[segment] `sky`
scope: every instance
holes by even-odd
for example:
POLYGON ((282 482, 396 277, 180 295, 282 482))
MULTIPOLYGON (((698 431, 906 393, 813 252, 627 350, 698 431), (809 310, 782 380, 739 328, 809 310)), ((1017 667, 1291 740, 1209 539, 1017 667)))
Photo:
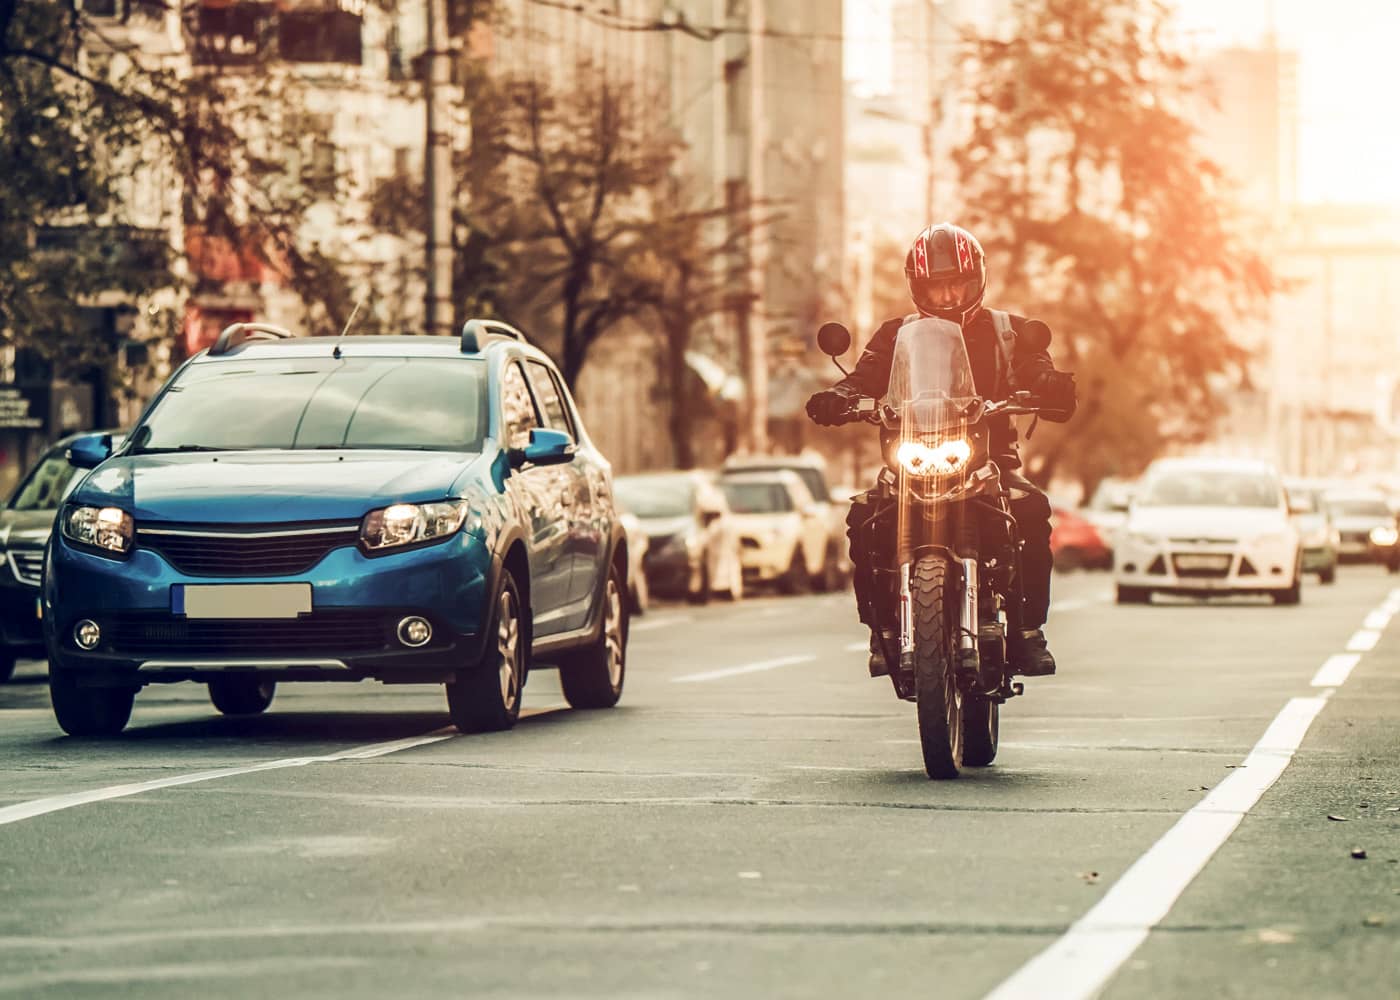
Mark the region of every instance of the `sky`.
MULTIPOLYGON (((1184 44, 1205 49, 1232 44, 1256 44, 1274 30, 1280 45, 1298 51, 1300 59, 1301 128, 1299 182, 1304 201, 1400 203, 1400 0, 1333 0, 1320 4, 1313 0, 1175 0, 1184 44)), ((847 77, 875 92, 888 91, 889 0, 846 0, 847 77)))

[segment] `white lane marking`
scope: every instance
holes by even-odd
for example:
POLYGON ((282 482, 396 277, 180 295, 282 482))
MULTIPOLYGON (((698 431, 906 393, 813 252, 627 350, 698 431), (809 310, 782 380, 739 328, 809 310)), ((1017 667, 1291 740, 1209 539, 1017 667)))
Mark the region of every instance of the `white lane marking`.
POLYGON ((1142 856, 1091 910, 1054 943, 991 992, 985 1000, 1041 1000, 1046 994, 1046 984, 1055 984, 1057 1000, 1085 1000, 1095 995, 1143 942, 1255 804, 1284 771, 1331 692, 1312 697, 1289 700, 1240 767, 1235 770, 1142 856))
POLYGON ((1363 624, 1364 629, 1383 631, 1389 624, 1396 612, 1390 609, 1389 605, 1385 605, 1370 613, 1366 618, 1363 624))
POLYGON ((636 633, 657 630, 690 622, 690 616, 681 615, 664 618, 649 618, 643 622, 629 623, 629 633, 636 633))
POLYGON ((672 679, 672 683, 690 683, 707 681, 745 674, 765 671, 782 667, 811 662, 818 658, 814 655, 798 655, 767 660, 728 668, 679 676, 672 679))
POLYGON ((1355 633, 1348 642, 1346 648, 1348 652, 1369 652, 1376 646, 1380 638, 1380 632, 1372 629, 1362 629, 1355 633))
POLYGON ((1362 658, 1360 653, 1345 653, 1333 655, 1327 659, 1319 669, 1311 681, 1311 686, 1321 688, 1338 687, 1345 683, 1352 671, 1358 664, 1362 658))
POLYGON ((844 649, 845 652, 853 653, 860 652, 869 652, 869 641, 848 644, 844 649))
POLYGON ((151 791, 265 771, 347 760, 364 760, 454 738, 457 733, 439 731, 422 736, 363 746, 321 756, 290 758, 199 772, 141 782, 110 786, 23 802, 0 808, 0 825, 6 825, 82 805, 141 794, 151 791))

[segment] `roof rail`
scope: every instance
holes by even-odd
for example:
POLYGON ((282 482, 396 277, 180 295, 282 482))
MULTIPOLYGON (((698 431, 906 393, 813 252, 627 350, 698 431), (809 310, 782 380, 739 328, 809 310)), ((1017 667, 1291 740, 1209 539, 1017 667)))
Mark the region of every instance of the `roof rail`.
POLYGON ((246 342, 254 340, 276 340, 293 338, 293 334, 284 328, 264 323, 235 323, 224 329, 208 352, 212 356, 223 355, 246 342))
POLYGON ((503 322, 494 320, 473 318, 467 321, 463 326, 461 334, 461 353, 476 353, 480 351, 483 343, 490 337, 506 337, 522 343, 528 343, 527 338, 520 330, 503 322))

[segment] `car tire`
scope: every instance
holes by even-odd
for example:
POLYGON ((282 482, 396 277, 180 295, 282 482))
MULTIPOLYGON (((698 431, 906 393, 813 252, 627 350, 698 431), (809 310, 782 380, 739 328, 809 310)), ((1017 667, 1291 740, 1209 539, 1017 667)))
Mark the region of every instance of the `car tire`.
POLYGON ((1294 606, 1300 604, 1301 600, 1302 579, 1301 564, 1296 568, 1291 586, 1285 590, 1274 592, 1271 596, 1275 605, 1284 606, 1294 606))
POLYGON ((1336 579, 1336 567, 1332 566, 1322 570, 1319 574, 1319 582, 1324 585, 1330 585, 1335 583, 1336 579))
POLYGON ((617 570, 614 566, 608 574, 603 597, 603 621, 598 639, 586 648, 568 655, 559 665, 561 686, 566 700, 573 709, 601 709, 614 707, 619 701, 625 681, 627 636, 629 624, 628 613, 625 603, 621 601, 617 570))
POLYGON ((63 669, 51 663, 49 673, 49 685, 52 708, 60 728, 70 736, 90 738, 109 738, 118 735, 125 727, 131 715, 136 688, 82 687, 63 669))
POLYGON ((17 659, 15 655, 8 651, 0 652, 0 683, 5 683, 12 677, 16 669, 17 659))
POLYGON ((744 581, 742 565, 739 555, 736 553, 733 558, 731 566, 729 587, 725 593, 725 599, 731 602, 737 602, 742 600, 744 595, 744 581))
POLYGON ((780 588, 783 593, 789 595, 802 595, 810 592, 811 586, 811 580, 800 544, 795 547, 790 566, 780 581, 780 588))
POLYGON ((1390 574, 1400 573, 1400 560, 1392 560, 1388 563, 1387 567, 1390 574))
POLYGON ((213 705, 221 714, 236 716, 260 715, 269 708, 275 696, 276 682, 252 676, 229 676, 212 679, 208 683, 209 696, 213 705))
POLYGON ((705 554, 702 558, 698 588, 687 595, 687 600, 690 605, 702 606, 709 603, 712 593, 712 580, 709 568, 708 554, 705 554))
POLYGON ((823 593, 834 593, 839 591, 843 588, 844 582, 840 562, 840 549, 833 545, 828 547, 824 559, 820 577, 820 588, 823 593))
POLYGON ((1150 603, 1152 592, 1149 588, 1119 585, 1116 588, 1116 603, 1120 605, 1141 605, 1150 603))
POLYGON ((527 664, 530 631, 528 613, 520 594, 520 590, 510 570, 504 568, 496 595, 488 633, 488 644, 479 662, 459 671, 453 681, 445 686, 451 721, 463 734, 500 731, 511 729, 518 718, 527 664))

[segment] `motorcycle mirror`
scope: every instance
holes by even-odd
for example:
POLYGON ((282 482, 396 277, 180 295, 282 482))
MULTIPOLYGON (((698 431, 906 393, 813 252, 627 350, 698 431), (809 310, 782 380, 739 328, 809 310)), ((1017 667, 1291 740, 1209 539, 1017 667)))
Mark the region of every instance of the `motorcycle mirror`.
POLYGON ((1038 320, 1029 320, 1021 335, 1023 345, 1025 350, 1031 353, 1038 353, 1047 349, 1051 341, 1051 332, 1047 324, 1038 320))
POLYGON ((844 325, 834 322, 830 322, 823 325, 818 332, 817 339, 818 345, 821 351, 834 359, 843 355, 850 349, 852 341, 851 333, 844 325))

